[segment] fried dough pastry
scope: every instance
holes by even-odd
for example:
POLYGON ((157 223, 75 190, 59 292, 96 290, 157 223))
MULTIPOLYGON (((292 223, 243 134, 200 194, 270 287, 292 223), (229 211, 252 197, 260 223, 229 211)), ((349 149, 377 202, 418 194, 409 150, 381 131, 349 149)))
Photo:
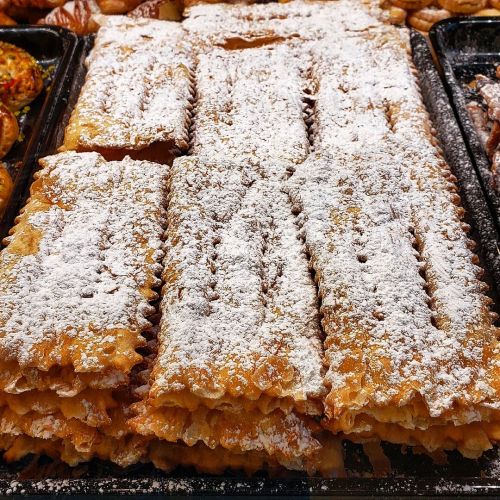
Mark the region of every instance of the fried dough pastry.
POLYGON ((446 19, 452 16, 451 12, 446 10, 431 6, 416 11, 409 14, 407 19, 409 25, 418 30, 425 33, 429 31, 433 24, 441 20, 446 19))
POLYGON ((24 50, 9 43, 0 41, 0 101, 12 111, 21 109, 28 104, 39 95, 43 88, 42 71, 36 60, 24 50))
MULTIPOLYGON (((42 378, 53 369, 52 376, 63 385, 67 382, 70 390, 77 377, 71 374, 100 377, 113 372, 127 376, 134 365, 143 359, 135 349, 146 342, 140 333, 151 324, 146 317, 155 310, 149 303, 158 297, 152 288, 158 285, 160 236, 162 232, 163 208, 163 191, 166 180, 166 168, 155 164, 129 160, 108 163, 97 153, 78 154, 71 152, 44 158, 41 162, 43 168, 32 185, 30 198, 11 233, 7 246, 0 254, 0 350, 3 364, 9 363, 10 371, 1 376, 15 381, 28 369, 38 370, 42 378), (26 281, 40 280, 43 286, 27 286, 26 281), (69 378, 66 382, 62 377, 66 372, 69 378)), ((114 377, 114 384, 119 386, 123 379, 114 377)))
POLYGON ((9 151, 19 136, 19 128, 17 120, 15 116, 4 104, 0 103, 0 159, 2 159, 9 151))
POLYGON ((485 8, 487 4, 488 0, 438 0, 439 5, 444 9, 454 13, 465 14, 473 14, 485 8))
POLYGON ((110 16, 104 26, 99 30, 94 47, 87 60, 88 70, 85 82, 67 127, 61 150, 98 151, 108 159, 120 159, 129 154, 133 158, 153 160, 160 163, 170 163, 180 150, 186 150, 188 146, 188 133, 192 96, 192 80, 190 68, 193 62, 190 51, 182 42, 184 31, 179 23, 117 16, 110 16))
POLYGON ((325 399, 326 427, 335 432, 343 431, 349 438, 400 439, 402 443, 419 444, 431 451, 441 448, 458 448, 465 456, 476 457, 498 440, 500 355, 498 336, 484 283, 462 221, 463 211, 449 170, 440 153, 408 57, 410 43, 395 30, 390 35, 373 33, 369 40, 352 37, 337 46, 330 43, 316 53, 314 72, 320 90, 315 96, 315 125, 314 146, 315 154, 299 165, 291 181, 290 198, 300 213, 299 220, 316 274, 322 302, 325 354, 329 369, 325 379, 331 390, 325 399), (358 54, 355 62, 348 54, 358 54))

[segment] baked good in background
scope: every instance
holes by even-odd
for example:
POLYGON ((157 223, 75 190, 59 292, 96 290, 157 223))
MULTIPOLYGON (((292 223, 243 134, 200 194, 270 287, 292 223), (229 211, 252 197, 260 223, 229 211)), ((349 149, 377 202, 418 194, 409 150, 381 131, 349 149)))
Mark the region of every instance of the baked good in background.
POLYGON ((5 208, 11 195, 13 188, 13 184, 12 179, 5 165, 0 162, 0 216, 5 208))
POLYGON ((17 119, 13 112, 2 103, 0 103, 0 159, 4 158, 15 142, 18 138, 19 134, 19 128, 17 119))
POLYGON ((19 135, 19 128, 16 116, 39 95, 44 86, 42 70, 37 61, 26 51, 10 43, 0 41, 0 160, 7 154, 19 135))
MULTIPOLYGON (((99 23, 88 20, 89 13, 110 15, 130 13, 134 17, 147 17, 168 20, 180 20, 183 10, 204 1, 201 0, 97 0, 97 9, 95 9, 96 0, 1 0, 0 5, 0 15, 8 16, 17 21, 62 26, 83 35, 98 31, 99 23)), ((445 18, 459 15, 500 16, 500 0, 375 0, 385 11, 384 16, 387 21, 394 24, 407 24, 426 34, 433 23, 445 18)), ((236 2, 227 0, 227 3, 256 3, 251 0, 236 2)), ((208 3, 216 3, 218 1, 204 0, 208 3)), ((3 18, 8 25, 9 18, 3 18)))
POLYGON ((42 70, 34 57, 24 50, 12 44, 6 42, 0 41, 0 101, 8 108, 12 111, 18 111, 35 99, 39 95, 43 88, 43 81, 42 70))

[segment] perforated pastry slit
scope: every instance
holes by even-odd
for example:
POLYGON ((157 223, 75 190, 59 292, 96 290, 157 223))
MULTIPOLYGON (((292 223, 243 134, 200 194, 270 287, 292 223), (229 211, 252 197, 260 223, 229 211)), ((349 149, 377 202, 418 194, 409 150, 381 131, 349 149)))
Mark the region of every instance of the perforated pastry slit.
MULTIPOLYGON (((318 315, 318 326, 320 333, 322 342, 324 342, 327 336, 324 329, 323 324, 322 301, 322 294, 319 281, 316 270, 314 265, 312 256, 307 244, 305 231, 303 228, 303 217, 302 208, 299 203, 293 200, 288 189, 285 190, 291 208, 291 212, 294 217, 294 223, 297 229, 297 239, 302 243, 304 258, 306 259, 310 276, 316 292, 317 307, 318 315)), ((288 177, 291 177, 295 171, 294 168, 288 177)))
POLYGON ((149 63, 149 64, 144 71, 143 76, 144 74, 144 86, 143 93, 140 100, 138 104, 138 109, 142 114, 147 113, 150 104, 151 98, 151 87, 155 84, 150 81, 149 76, 153 73, 154 65, 153 63, 149 63))
POLYGON ((190 105, 191 107, 188 112, 189 121, 187 131, 188 129, 188 149, 187 154, 193 154, 194 141, 194 137, 196 129, 196 118, 198 99, 197 87, 196 76, 196 66, 194 66, 191 71, 191 84, 190 88, 191 94, 190 105))
POLYGON ((394 133, 395 131, 395 118, 393 114, 392 104, 386 99, 384 99, 383 104, 384 113, 386 117, 387 123, 390 131, 394 133))
MULTIPOLYGON (((212 240, 211 244, 212 246, 211 253, 208 258, 210 270, 212 274, 212 278, 209 283, 208 299, 212 302, 219 300, 220 296, 216 290, 217 284, 217 274, 218 268, 217 261, 218 257, 217 246, 221 243, 221 239, 219 235, 216 235, 212 240)), ((208 313, 212 313, 212 308, 210 308, 208 313)))
POLYGON ((426 264, 424 259, 422 256, 422 245, 420 240, 413 227, 410 227, 409 230, 412 240, 412 245, 415 252, 415 256, 419 264, 419 273, 425 283, 424 286, 424 291, 428 297, 427 304, 431 312, 431 324, 435 327, 437 327, 434 315, 435 311, 433 307, 432 295, 430 291, 426 269, 426 264))
POLYGON ((312 67, 310 67, 306 74, 306 78, 307 84, 304 89, 302 98, 304 105, 303 115, 310 147, 310 151, 313 151, 314 147, 316 127, 316 101, 315 96, 318 90, 318 83, 313 74, 312 67))

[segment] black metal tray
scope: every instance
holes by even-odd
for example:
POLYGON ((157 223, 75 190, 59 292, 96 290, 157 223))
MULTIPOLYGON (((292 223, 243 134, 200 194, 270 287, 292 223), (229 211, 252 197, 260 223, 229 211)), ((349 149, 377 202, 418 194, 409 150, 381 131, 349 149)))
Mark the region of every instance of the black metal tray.
MULTIPOLYGON (((251 478, 237 472, 229 472, 223 477, 200 475, 189 469, 181 469, 169 474, 156 470, 151 464, 137 464, 126 469, 98 460, 73 468, 52 462, 48 459, 27 457, 23 461, 12 464, 0 463, 0 495, 44 496, 50 498, 60 495, 76 497, 86 495, 115 497, 126 494, 138 499, 153 496, 236 496, 253 495, 288 498, 331 496, 432 496, 475 495, 497 497, 500 493, 500 457, 497 449, 489 450, 478 460, 466 460, 457 452, 449 452, 447 464, 437 465, 428 456, 415 453, 410 449, 384 443, 383 448, 391 463, 392 474, 385 478, 374 472, 361 446, 344 441, 346 471, 347 477, 334 479, 309 478, 291 472, 284 477, 269 477, 263 473, 251 478)), ((480 258, 491 286, 491 294, 499 305, 497 284, 500 276, 497 248, 498 234, 473 166, 470 161, 456 121, 424 38, 415 31, 411 36, 414 62, 419 72, 421 90, 443 148, 447 160, 457 178, 463 202, 472 231, 472 237, 477 241, 480 258)), ((70 93, 70 101, 54 131, 51 154, 61 142, 65 124, 84 78, 83 56, 93 40, 85 38, 82 42, 84 48, 73 71, 75 75, 70 93)))
POLYGON ((467 84, 471 82, 478 73, 493 76, 494 66, 500 64, 500 18, 451 18, 435 24, 430 31, 430 37, 440 65, 443 71, 444 82, 456 114, 470 154, 493 214, 497 227, 500 227, 500 191, 495 190, 490 168, 491 164, 482 145, 466 108, 467 103, 474 99, 473 95, 467 88, 467 84))
POLYGON ((5 236, 27 194, 26 189, 30 185, 32 176, 37 164, 37 159, 53 150, 52 140, 55 129, 66 106, 73 75, 75 61, 81 42, 75 34, 62 28, 41 26, 0 27, 0 40, 14 44, 28 51, 39 62, 47 76, 44 90, 29 106, 29 111, 18 118, 22 140, 16 143, 3 160, 6 164, 14 182, 14 189, 6 210, 0 219, 0 239, 5 236))

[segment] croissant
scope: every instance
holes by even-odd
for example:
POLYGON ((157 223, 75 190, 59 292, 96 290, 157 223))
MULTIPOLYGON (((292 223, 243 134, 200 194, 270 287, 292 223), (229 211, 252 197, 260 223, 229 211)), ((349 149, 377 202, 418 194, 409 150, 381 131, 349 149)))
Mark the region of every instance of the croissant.
POLYGON ((43 88, 43 84, 42 71, 36 60, 24 50, 6 42, 0 42, 0 101, 13 112, 21 109, 37 97, 43 88))
POLYGON ((4 105, 0 103, 0 159, 4 157, 10 149, 18 137, 19 135, 19 128, 17 120, 14 114, 4 105))
POLYGON ((99 26, 93 21, 93 14, 101 13, 97 4, 94 0, 74 0, 54 9, 45 17, 39 20, 37 24, 54 25, 63 27, 71 30, 80 35, 84 35, 96 32, 99 26))

